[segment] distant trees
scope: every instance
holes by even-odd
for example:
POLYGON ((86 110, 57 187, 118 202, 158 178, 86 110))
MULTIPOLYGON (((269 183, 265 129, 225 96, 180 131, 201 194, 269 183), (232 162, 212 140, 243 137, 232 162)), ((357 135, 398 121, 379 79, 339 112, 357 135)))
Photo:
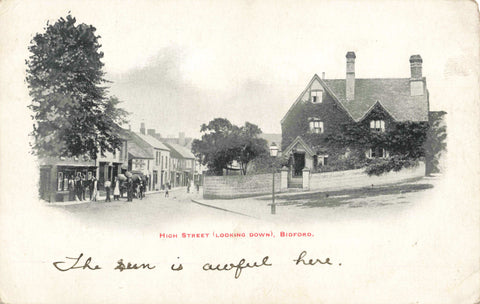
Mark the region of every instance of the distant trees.
POLYGON ((112 151, 121 144, 117 129, 119 124, 125 123, 127 112, 118 107, 119 101, 116 97, 107 97, 107 89, 105 83, 102 59, 104 54, 100 50, 99 36, 94 35, 96 30, 92 25, 76 24, 76 19, 70 15, 65 18, 61 18, 52 25, 47 24, 43 33, 37 33, 32 40, 29 49, 31 56, 26 60, 27 70, 27 75, 26 79, 32 101, 29 107, 33 112, 32 118, 34 122, 32 135, 36 138, 33 147, 35 153, 44 156, 79 156, 87 154, 95 158, 98 152, 112 151))
POLYGON ((207 165, 210 171, 217 175, 222 175, 224 169, 230 169, 234 161, 239 165, 242 173, 246 174, 249 163, 254 159, 268 153, 267 141, 257 137, 262 132, 257 125, 246 122, 244 126, 239 127, 232 124, 227 119, 221 118, 215 118, 207 124, 203 124, 200 130, 203 134, 200 140, 197 139, 192 142, 192 150, 197 157, 201 160, 202 164, 207 165))

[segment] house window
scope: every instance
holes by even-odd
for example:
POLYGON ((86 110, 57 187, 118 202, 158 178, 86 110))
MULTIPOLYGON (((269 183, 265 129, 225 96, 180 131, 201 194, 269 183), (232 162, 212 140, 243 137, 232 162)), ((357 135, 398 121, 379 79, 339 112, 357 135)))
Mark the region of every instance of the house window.
POLYGON ((310 121, 309 122, 309 128, 312 133, 324 133, 324 129, 323 122, 319 120, 315 119, 310 121))
POLYGON ((311 102, 314 103, 321 103, 322 101, 322 99, 323 91, 319 90, 315 91, 311 91, 311 102))
POLYGON ((374 131, 384 132, 385 130, 385 122, 382 120, 371 120, 370 123, 370 129, 374 131))
POLYGON ((370 158, 385 158, 389 156, 388 152, 386 149, 379 147, 375 147, 377 148, 372 148, 367 151, 367 157, 370 158))

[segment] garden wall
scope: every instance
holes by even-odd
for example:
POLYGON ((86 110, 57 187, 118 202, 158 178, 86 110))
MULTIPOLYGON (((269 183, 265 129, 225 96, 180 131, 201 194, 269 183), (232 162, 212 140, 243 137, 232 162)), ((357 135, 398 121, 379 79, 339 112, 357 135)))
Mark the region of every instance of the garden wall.
MULTIPOLYGON (((375 185, 375 186, 402 182, 414 178, 425 176, 425 165, 422 161, 417 167, 402 170, 398 172, 391 172, 377 176, 368 176, 363 169, 341 171, 309 174, 308 170, 303 172, 303 180, 304 190, 312 190, 327 191, 360 188, 375 185)), ((221 176, 206 176, 203 191, 203 195, 204 199, 230 199, 255 196, 269 194, 272 192, 272 174, 257 174, 259 175, 221 176)), ((281 176, 287 177, 287 171, 275 174, 275 188, 276 192, 281 192, 288 191, 286 182, 281 183, 281 176)))
MULTIPOLYGON (((206 176, 203 191, 203 197, 206 199, 229 199, 254 196, 272 193, 272 174, 257 174, 259 175, 233 176, 206 176)), ((280 192, 280 173, 275 173, 275 188, 276 192, 280 192)))
POLYGON ((416 167, 404 169, 398 172, 391 172, 377 176, 368 176, 363 169, 352 170, 332 172, 310 174, 310 190, 336 190, 365 187, 372 185, 380 185, 394 183, 404 181, 413 178, 425 176, 425 164, 422 162, 416 167))

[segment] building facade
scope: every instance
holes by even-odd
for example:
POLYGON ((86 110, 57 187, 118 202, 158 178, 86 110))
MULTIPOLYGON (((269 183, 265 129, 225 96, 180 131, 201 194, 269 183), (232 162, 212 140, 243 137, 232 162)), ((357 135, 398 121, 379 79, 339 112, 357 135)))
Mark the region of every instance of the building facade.
POLYGON ((170 185, 173 187, 186 186, 190 183, 195 182, 195 157, 191 151, 187 148, 173 143, 169 143, 165 142, 165 144, 170 150, 170 170, 171 174, 170 179, 170 185))
MULTIPOLYGON (((282 154, 289 158, 290 171, 292 176, 301 176, 304 168, 315 169, 328 164, 332 154, 324 141, 328 136, 339 134, 343 125, 348 123, 369 128, 373 132, 386 132, 397 122, 428 122, 429 112, 429 98, 426 83, 426 78, 422 76, 422 58, 418 55, 411 55, 410 60, 410 66, 411 74, 409 78, 375 78, 371 79, 355 78, 355 64, 356 56, 354 52, 348 52, 346 56, 346 79, 327 79, 314 75, 310 81, 292 105, 281 121, 282 131, 282 154)), ((388 157, 388 151, 380 147, 372 147, 364 151, 366 158, 388 157)))
POLYGON ((149 135, 143 133, 139 133, 138 136, 149 145, 149 150, 153 157, 147 165, 148 174, 150 177, 149 179, 148 190, 157 190, 164 189, 170 175, 169 170, 168 161, 170 157, 170 148, 169 148, 155 138, 149 135))

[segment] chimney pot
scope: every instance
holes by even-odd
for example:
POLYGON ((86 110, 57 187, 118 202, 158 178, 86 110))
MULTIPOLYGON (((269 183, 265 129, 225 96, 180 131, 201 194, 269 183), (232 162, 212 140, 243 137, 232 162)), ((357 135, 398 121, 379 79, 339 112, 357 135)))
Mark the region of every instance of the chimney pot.
POLYGON ((325 72, 322 72, 322 79, 325 79, 325 72))
POLYGON ((356 57, 355 52, 351 51, 349 51, 348 53, 347 51, 346 58, 351 58, 355 59, 356 57))
POLYGON ((354 52, 353 51, 349 51, 346 55, 346 97, 347 101, 350 101, 355 99, 355 60, 356 56, 354 52))
POLYGON ((409 60, 410 64, 411 73, 410 86, 411 95, 413 96, 424 95, 424 84, 422 74, 422 65, 423 61, 420 55, 412 55, 409 60))
POLYGON ((414 79, 422 79, 422 65, 423 61, 420 55, 412 55, 409 60, 410 62, 411 74, 411 78, 414 79))

